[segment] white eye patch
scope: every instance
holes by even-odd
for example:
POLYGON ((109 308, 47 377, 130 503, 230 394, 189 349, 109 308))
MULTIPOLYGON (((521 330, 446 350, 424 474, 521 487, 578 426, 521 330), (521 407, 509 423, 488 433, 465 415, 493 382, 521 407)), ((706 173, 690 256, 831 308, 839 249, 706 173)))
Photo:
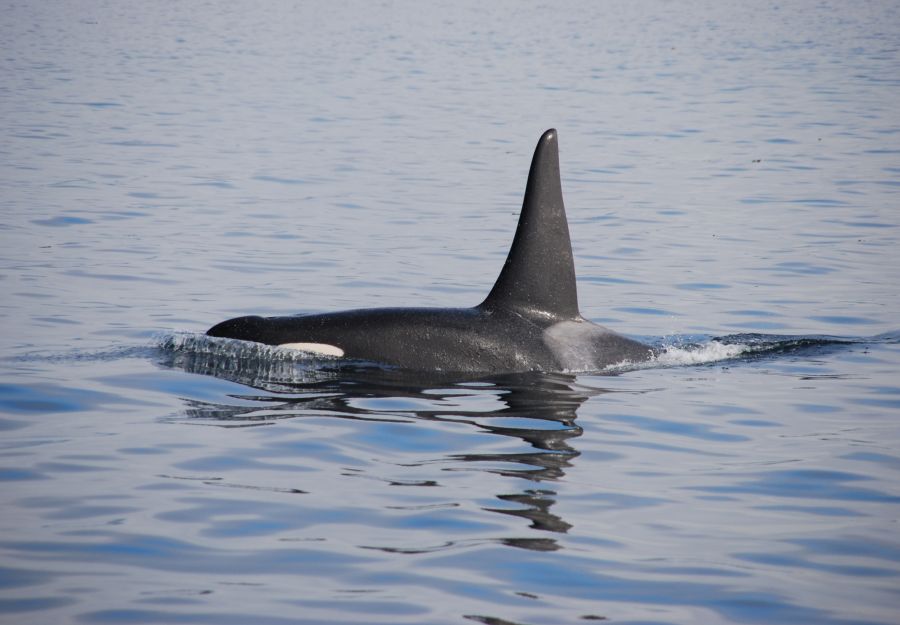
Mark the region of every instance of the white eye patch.
POLYGON ((337 357, 342 357, 345 351, 334 345, 319 343, 300 343, 287 343, 277 346, 280 348, 298 350, 318 355, 337 357))

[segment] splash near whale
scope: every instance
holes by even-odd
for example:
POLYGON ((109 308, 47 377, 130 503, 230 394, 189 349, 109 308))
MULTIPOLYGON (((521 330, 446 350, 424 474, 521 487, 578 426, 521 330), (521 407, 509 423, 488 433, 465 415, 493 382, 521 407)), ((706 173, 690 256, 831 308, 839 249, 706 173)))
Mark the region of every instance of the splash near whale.
POLYGON ((243 316, 222 322, 207 330, 207 335, 278 346, 324 356, 371 362, 411 370, 467 373, 566 372, 600 371, 618 363, 640 363, 654 358, 654 348, 586 320, 579 312, 573 255, 561 187, 557 133, 553 128, 542 134, 534 152, 517 229, 509 253, 496 282, 484 301, 472 308, 381 308, 279 317, 243 316))

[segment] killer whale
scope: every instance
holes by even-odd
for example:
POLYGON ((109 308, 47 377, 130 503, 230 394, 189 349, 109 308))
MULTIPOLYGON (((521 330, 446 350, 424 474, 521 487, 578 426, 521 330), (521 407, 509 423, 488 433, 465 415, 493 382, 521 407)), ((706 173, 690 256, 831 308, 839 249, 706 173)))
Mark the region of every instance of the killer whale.
POLYGON ((495 283, 485 300, 472 308, 380 308, 280 317, 244 316, 223 321, 206 331, 208 336, 230 338, 302 350, 314 353, 376 363, 409 370, 458 373, 575 372, 599 371, 618 363, 646 361, 654 355, 651 347, 586 320, 579 312, 573 254, 561 188, 557 132, 551 128, 540 137, 533 155, 517 229, 506 260, 495 283))

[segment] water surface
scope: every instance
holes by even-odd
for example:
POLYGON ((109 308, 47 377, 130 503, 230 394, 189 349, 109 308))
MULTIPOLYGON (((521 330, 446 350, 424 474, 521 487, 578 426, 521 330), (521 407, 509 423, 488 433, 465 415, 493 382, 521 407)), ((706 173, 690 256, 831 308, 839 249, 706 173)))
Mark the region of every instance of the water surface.
POLYGON ((460 3, 440 9, 408 3, 3 3, 0 108, 4 138, 0 144, 0 621, 12 623, 482 623, 528 625, 604 621, 620 623, 894 623, 900 607, 900 481, 900 316, 898 237, 900 15, 892 2, 756 4, 716 3, 460 3), (590 375, 536 374, 459 380, 397 375, 280 354, 235 352, 197 338, 211 324, 243 313, 281 314, 392 305, 469 306, 482 300, 500 269, 512 237, 534 142, 549 127, 559 128, 563 181, 585 317, 671 349, 655 366, 590 375))

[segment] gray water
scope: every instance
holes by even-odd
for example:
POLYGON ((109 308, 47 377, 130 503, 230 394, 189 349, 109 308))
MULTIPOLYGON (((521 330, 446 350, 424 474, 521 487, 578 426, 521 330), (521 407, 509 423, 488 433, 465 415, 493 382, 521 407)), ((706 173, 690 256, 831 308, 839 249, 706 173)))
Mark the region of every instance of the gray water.
POLYGON ((605 621, 616 623, 897 623, 900 610, 900 236, 900 12, 894 2, 647 2, 558 3, 266 3, 3 2, 0 24, 0 450, 0 621, 11 623, 476 623, 529 625, 605 621), (202 339, 205 328, 228 317, 398 305, 469 306, 487 294, 512 240, 533 144, 549 126, 559 129, 563 181, 585 317, 671 349, 651 367, 587 375, 541 374, 461 380, 409 376, 202 339))

